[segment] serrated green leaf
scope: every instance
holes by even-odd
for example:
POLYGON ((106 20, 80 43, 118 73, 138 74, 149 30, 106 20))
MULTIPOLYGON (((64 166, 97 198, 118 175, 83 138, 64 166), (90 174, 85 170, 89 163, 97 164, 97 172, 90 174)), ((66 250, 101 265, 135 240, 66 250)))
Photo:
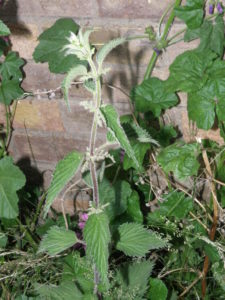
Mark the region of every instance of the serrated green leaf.
POLYGON ((138 193, 134 190, 133 190, 131 195, 132 196, 128 197, 127 210, 127 215, 131 218, 133 222, 141 223, 142 225, 143 221, 143 216, 140 205, 140 201, 138 193))
POLYGON ((79 76, 83 76, 87 74, 87 70, 85 66, 83 65, 78 65, 74 67, 73 67, 68 73, 64 79, 61 86, 62 86, 62 90, 64 94, 64 98, 69 109, 70 109, 69 100, 69 90, 71 86, 72 82, 75 78, 79 76))
POLYGON ((174 11, 176 16, 185 22, 188 27, 188 28, 193 29, 200 27, 202 23, 204 14, 204 9, 203 11, 204 5, 204 0, 187 0, 186 5, 184 6, 175 7, 174 11))
POLYGON ((78 170, 83 160, 83 154, 73 151, 67 155, 60 161, 58 163, 53 174, 53 178, 47 194, 46 201, 44 209, 44 216, 45 218, 47 214, 50 207, 57 196, 62 190, 69 181, 71 180, 78 170))
POLYGON ((23 96, 24 92, 20 86, 20 82, 16 79, 11 79, 13 80, 3 80, 0 87, 0 103, 7 104, 5 105, 10 105, 10 104, 12 100, 16 100, 23 96))
POLYGON ((127 299, 132 299, 139 300, 143 299, 143 297, 147 289, 148 285, 148 280, 151 274, 154 265, 151 261, 147 260, 139 261, 141 260, 131 263, 127 263, 123 265, 118 269, 115 277, 116 281, 116 286, 112 287, 115 297, 113 298, 117 299, 118 295, 118 284, 122 294, 120 299, 126 300, 127 299))
POLYGON ((101 205, 108 204, 109 204, 104 210, 104 211, 107 215, 110 221, 111 221, 117 217, 117 216, 122 214, 126 211, 127 207, 127 201, 128 199, 131 195, 132 191, 130 186, 128 182, 124 181, 120 181, 118 180, 113 186, 107 179, 103 178, 103 179, 99 184, 99 193, 100 201, 101 205))
POLYGON ((100 67, 100 69, 106 57, 113 49, 122 44, 128 41, 127 40, 126 38, 118 38, 110 41, 101 47, 97 53, 96 59, 98 64, 100 67))
POLYGON ((192 93, 201 89, 206 83, 209 77, 208 73, 206 71, 213 65, 213 61, 217 58, 217 54, 208 49, 201 51, 197 49, 193 50, 187 51, 180 55, 176 57, 176 58, 169 68, 170 70, 170 75, 166 83, 167 87, 166 90, 171 91, 179 91, 190 92, 192 93))
POLYGON ((165 82, 157 78, 152 78, 145 80, 139 85, 133 89, 131 97, 135 104, 136 109, 140 112, 147 112, 151 111, 157 117, 159 116, 162 110, 176 105, 178 103, 178 99, 176 95, 172 92, 167 92, 165 89, 165 82))
POLYGON ((17 217, 19 212, 18 206, 18 202, 19 200, 16 192, 22 188, 25 184, 26 180, 24 175, 17 166, 14 165, 13 162, 12 158, 8 157, 4 157, 4 158, 0 160, 0 218, 12 219, 17 217))
POLYGON ((215 117, 215 104, 216 104, 213 98, 209 98, 200 90, 199 92, 193 93, 189 93, 188 96, 188 104, 187 106, 189 119, 190 119, 196 122, 197 127, 203 129, 208 130, 213 126, 215 117))
POLYGON ((107 217, 105 213, 101 213, 99 214, 94 214, 90 215, 86 223, 83 233, 86 244, 86 252, 87 256, 91 259, 96 266, 101 278, 102 282, 107 285, 108 281, 107 275, 108 273, 108 264, 109 252, 108 248, 109 244, 111 238, 109 228, 109 222, 107 217))
POLYGON ((40 244, 38 251, 38 253, 47 252, 50 256, 54 256, 60 253, 69 248, 78 242, 78 240, 76 236, 74 231, 68 230, 67 229, 56 226, 52 226, 47 232, 44 236, 40 244))
POLYGON ((18 80, 18 82, 22 81, 23 76, 21 70, 21 68, 24 64, 24 60, 19 57, 18 56, 16 52, 9 52, 6 57, 4 61, 0 66, 0 72, 5 81, 7 80, 16 79, 18 80))
POLYGON ((89 260, 84 256, 81 257, 81 254, 77 251, 78 252, 70 253, 64 260, 63 271, 62 280, 65 281, 73 281, 85 294, 88 293, 92 293, 94 289, 94 275, 93 266, 89 260))
POLYGON ((184 193, 180 192, 173 191, 169 194, 163 196, 164 201, 160 204, 159 209, 155 210, 153 213, 157 212, 157 215, 169 217, 172 216, 176 218, 177 219, 182 219, 192 210, 193 206, 193 202, 191 198, 190 197, 186 197, 184 193))
POLYGON ((150 286, 149 292, 148 294, 149 298, 147 299, 152 300, 167 300, 168 290, 166 286, 163 282, 163 281, 157 278, 151 278, 149 282, 150 286))
POLYGON ((139 168, 140 166, 135 156, 134 150, 133 150, 127 137, 123 129, 120 124, 118 115, 116 111, 112 105, 105 105, 100 108, 101 111, 105 119, 107 126, 110 131, 114 136, 130 158, 134 161, 135 165, 139 168))
POLYGON ((70 54, 72 55, 65 56, 66 49, 63 51, 63 47, 70 42, 66 39, 70 36, 70 32, 77 34, 79 27, 72 19, 67 18, 63 18, 56 21, 53 26, 48 29, 41 34, 38 39, 39 43, 34 52, 33 55, 35 62, 48 62, 50 71, 54 73, 66 73, 72 68, 81 63, 77 56, 70 54))
POLYGON ((140 224, 134 223, 126 223, 121 225, 120 225, 118 230, 119 232, 119 240, 116 245, 116 248, 121 251, 123 251, 126 255, 131 256, 135 256, 140 257, 145 255, 149 250, 162 248, 166 246, 167 242, 163 240, 160 236, 158 236, 153 232, 146 229, 140 224))
MULTIPOLYGON (((130 140, 131 147, 132 147, 135 154, 135 156, 140 166, 142 165, 146 153, 150 148, 150 144, 142 143, 141 143, 134 139, 130 140)), ((123 162, 123 166, 124 170, 127 170, 133 167, 133 168, 137 169, 136 165, 130 157, 125 153, 123 162)))
POLYGON ((174 144, 163 149, 157 157, 157 161, 162 167, 166 173, 171 172, 173 172, 175 177, 181 180, 183 180, 188 177, 193 175, 197 175, 198 170, 200 165, 197 159, 199 154, 199 146, 196 142, 192 144, 174 144))
POLYGON ((7 25, 3 23, 4 22, 0 20, 0 36, 6 36, 11 34, 10 30, 7 25))
POLYGON ((35 284, 35 289, 38 294, 43 298, 40 299, 53 300, 72 300, 76 299, 77 300, 81 300, 83 299, 83 295, 73 282, 69 281, 64 281, 66 282, 62 282, 59 286, 53 285, 49 285, 35 284))

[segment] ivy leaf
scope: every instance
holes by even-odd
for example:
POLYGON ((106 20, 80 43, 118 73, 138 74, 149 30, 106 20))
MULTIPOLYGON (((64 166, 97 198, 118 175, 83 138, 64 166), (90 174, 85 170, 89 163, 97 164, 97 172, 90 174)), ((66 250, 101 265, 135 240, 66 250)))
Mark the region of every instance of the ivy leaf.
POLYGON ((166 286, 163 282, 163 281, 157 278, 151 278, 149 282, 150 287, 148 295, 149 295, 149 300, 167 300, 168 290, 166 286))
POLYGON ((0 72, 2 76, 4 79, 5 80, 18 79, 16 80, 21 81, 23 77, 22 73, 20 68, 24 65, 24 60, 19 57, 18 56, 16 52, 9 52, 4 61, 1 65, 0 68, 0 72))
POLYGON ((0 218, 12 219, 17 217, 19 212, 18 207, 18 202, 19 200, 16 192, 22 188, 25 184, 26 180, 24 175, 20 169, 16 166, 13 163, 13 159, 9 157, 5 157, 0 160, 0 218))
POLYGON ((116 245, 116 248, 121 251, 123 251, 126 255, 131 256, 135 256, 139 257, 143 256, 150 250, 154 249, 158 249, 166 246, 168 244, 161 237, 156 235, 155 233, 144 228, 141 224, 133 223, 125 223, 121 225, 120 225, 118 230, 119 232, 119 240, 116 245))
POLYGON ((10 30, 0 19, 0 36, 7 36, 11 34, 10 30))
POLYGON ((33 54, 33 59, 34 57, 35 62, 48 62, 50 71, 53 73, 66 73, 72 68, 81 63, 81 62, 76 55, 72 55, 65 56, 66 50, 62 50, 64 46, 70 42, 66 39, 70 36, 70 32, 77 34, 79 27, 72 19, 67 18, 63 18, 56 21, 53 26, 48 29, 41 34, 38 39, 39 40, 39 44, 36 48, 33 54))
POLYGON ((128 216, 132 219, 133 222, 141 223, 142 225, 143 221, 143 215, 140 206, 140 201, 138 193, 134 190, 133 190, 131 195, 129 198, 128 196, 127 211, 128 216))
POLYGON ((109 228, 109 222, 107 217, 105 213, 98 214, 94 214, 90 215, 87 221, 83 232, 86 245, 86 252, 87 256, 92 260, 96 267, 100 275, 101 279, 104 284, 108 283, 107 275, 108 273, 108 263, 109 253, 108 246, 111 238, 109 228))
MULTIPOLYGON (((130 142, 132 147, 135 154, 135 156, 140 166, 142 165, 146 153, 150 148, 150 144, 142 143, 141 143, 134 139, 130 140, 130 142)), ((125 153, 123 162, 123 166, 124 170, 127 170, 133 167, 134 168, 136 169, 137 168, 135 164, 131 158, 125 153)))
POLYGON ((116 139, 127 154, 134 162, 137 168, 140 168, 140 166, 135 155, 133 148, 132 148, 128 139, 121 125, 120 124, 118 115, 116 111, 112 105, 105 105, 100 108, 100 109, 105 119, 108 128, 112 134, 116 139))
POLYGON ((104 210, 108 217, 111 222, 117 216, 122 214, 126 211, 127 207, 127 203, 128 199, 131 195, 132 191, 130 186, 128 182, 124 181, 119 181, 119 180, 113 185, 106 179, 104 178, 99 184, 99 191, 100 203, 103 205, 108 203, 109 204, 104 210))
POLYGON ((20 83, 18 80, 14 79, 10 80, 3 80, 0 87, 0 103, 7 104, 5 105, 10 105, 10 104, 12 100, 16 100, 22 97, 24 93, 23 89, 20 87, 20 83))
POLYGON ((212 50, 216 53, 221 57, 222 57, 224 50, 224 24, 223 15, 218 15, 213 22, 208 20, 205 20, 201 28, 199 33, 200 39, 200 44, 198 48, 201 50, 208 49, 212 50))
POLYGON ((114 288, 118 286, 118 284, 119 284, 123 297, 120 298, 123 299, 132 299, 139 300, 143 299, 143 297, 147 289, 148 285, 148 280, 152 272, 153 267, 154 265, 151 261, 147 260, 145 260, 139 261, 141 260, 131 263, 127 263, 123 265, 118 269, 115 277, 117 286, 111 288, 115 291, 116 296, 118 296, 118 294, 117 289, 114 288))
POLYGON ((197 159, 200 149, 199 150, 199 145, 197 143, 189 144, 184 144, 184 145, 176 143, 163 149, 157 157, 158 162, 166 173, 171 172, 173 172, 175 177, 181 180, 183 180, 188 177, 193 175, 197 175, 198 170, 200 165, 197 159))
POLYGON ((67 229, 56 226, 52 226, 47 232, 44 236, 40 244, 38 251, 38 253, 47 252, 50 256, 54 256, 60 253, 69 248, 78 242, 78 240, 74 232, 75 231, 67 230, 67 229))
POLYGON ((149 215, 154 214, 157 216, 164 216, 169 217, 171 216, 176 218, 177 219, 182 219, 192 210, 193 206, 193 202, 191 198, 185 196, 185 194, 181 192, 172 191, 169 195, 164 195, 164 200, 160 205, 159 209, 155 210, 154 212, 149 215))
POLYGON ((169 68, 170 70, 170 75, 166 83, 168 91, 179 91, 190 92, 192 93, 201 89, 206 83, 210 75, 206 72, 209 67, 213 64, 213 60, 217 57, 217 54, 208 49, 201 51, 196 49, 194 50, 187 51, 180 55, 176 57, 176 58, 169 68))
POLYGON ((193 93, 189 93, 188 96, 188 104, 187 106, 189 119, 190 119, 196 122, 197 127, 200 128, 207 130, 211 128, 213 126, 215 117, 215 102, 212 98, 208 98, 208 96, 200 90, 199 92, 193 93))
POLYGON ((151 79, 144 80, 141 84, 134 88, 132 92, 131 97, 135 104, 136 109, 140 112, 147 112, 152 111, 157 118, 160 114, 162 109, 165 109, 173 106, 177 104, 178 103, 178 99, 176 95, 172 92, 167 92, 165 89, 165 82, 157 78, 149 78, 151 79))
POLYGON ((183 6, 175 7, 174 11, 176 16, 185 22, 188 28, 193 29, 200 27, 202 23, 204 14, 203 7, 204 9, 204 0, 187 0, 186 6, 183 6))
POLYGON ((47 214, 50 207, 57 196, 62 190, 65 186, 73 177, 76 173, 80 166, 83 160, 83 154, 73 151, 66 156, 60 161, 58 163, 53 174, 53 178, 50 186, 48 190, 46 201, 44 209, 44 216, 45 218, 47 214))

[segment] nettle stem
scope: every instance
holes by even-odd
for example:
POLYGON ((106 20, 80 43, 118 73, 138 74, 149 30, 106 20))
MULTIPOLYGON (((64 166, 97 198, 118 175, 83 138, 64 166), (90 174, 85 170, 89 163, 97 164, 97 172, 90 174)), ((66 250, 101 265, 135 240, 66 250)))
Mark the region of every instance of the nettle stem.
MULTIPOLYGON (((175 8, 181 5, 182 0, 176 0, 174 4, 174 7, 169 17, 165 26, 164 31, 159 41, 160 44, 164 44, 166 42, 168 34, 172 24, 173 24, 175 16, 174 9, 175 8)), ((154 51, 148 65, 144 78, 145 80, 151 77, 151 75, 155 66, 157 60, 159 56, 155 51, 154 51)))
POLYGON ((95 79, 96 89, 96 91, 94 95, 95 109, 92 125, 91 132, 90 143, 89 147, 90 151, 90 170, 93 187, 93 200, 97 208, 98 208, 99 204, 99 195, 98 180, 97 176, 95 160, 94 161, 95 150, 96 140, 98 125, 98 111, 100 107, 101 103, 101 81, 95 66, 92 60, 90 58, 89 62, 91 69, 95 79))

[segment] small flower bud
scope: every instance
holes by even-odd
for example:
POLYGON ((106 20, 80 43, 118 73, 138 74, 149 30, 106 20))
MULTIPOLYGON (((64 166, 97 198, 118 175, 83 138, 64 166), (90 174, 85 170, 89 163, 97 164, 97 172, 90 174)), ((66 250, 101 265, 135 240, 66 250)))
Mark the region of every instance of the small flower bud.
POLYGON ((156 47, 153 48, 153 49, 156 53, 158 57, 160 55, 162 51, 160 50, 156 47))
POLYGON ((223 12, 223 8, 221 3, 219 1, 217 5, 217 10, 219 14, 222 14, 223 12))
POLYGON ((209 6, 209 14, 212 15, 214 11, 214 6, 215 5, 211 4, 209 6))

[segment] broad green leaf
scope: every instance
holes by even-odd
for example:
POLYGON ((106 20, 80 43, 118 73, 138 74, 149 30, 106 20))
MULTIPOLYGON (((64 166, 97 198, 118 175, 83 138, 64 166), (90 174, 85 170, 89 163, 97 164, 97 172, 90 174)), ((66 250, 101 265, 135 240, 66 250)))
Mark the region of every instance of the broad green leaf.
POLYGON ((112 288, 114 292, 115 297, 113 298, 117 299, 118 295, 118 284, 122 294, 120 299, 124 300, 129 299, 141 300, 146 292, 148 285, 148 280, 151 274, 154 264, 149 260, 141 260, 131 263, 127 263, 121 266, 117 271, 115 279, 116 279, 116 286, 112 288))
POLYGON ((200 40, 200 44, 198 48, 201 50, 208 49, 212 50, 216 53, 221 57, 222 57, 224 48, 224 24, 223 15, 220 15, 216 17, 215 21, 213 21, 205 20, 202 26, 201 27, 199 34, 200 40))
POLYGON ((141 224, 133 223, 125 223, 121 225, 120 225, 118 230, 119 232, 119 240, 116 245, 116 248, 121 251, 123 251, 126 255, 131 256, 135 256, 139 257, 143 256, 150 250, 154 249, 158 249, 166 246, 168 244, 161 237, 156 235, 157 234, 144 228, 141 224))
POLYGON ((6 36, 11 34, 10 30, 0 19, 0 36, 6 36))
POLYGON ((76 299, 77 300, 81 300, 83 299, 83 295, 73 282, 69 281, 64 281, 66 282, 62 282, 59 286, 53 285, 49 285, 35 284, 35 289, 37 293, 41 296, 41 299, 56 300, 72 300, 76 299))
POLYGON ((157 78, 149 78, 151 79, 144 80, 141 84, 134 88, 134 89, 131 96, 133 101, 134 101, 136 109, 140 112, 147 112, 151 111, 157 117, 159 116, 162 110, 176 105, 178 103, 178 99, 176 95, 172 92, 167 92, 165 89, 165 82, 157 78))
POLYGON ((163 282, 163 281, 157 278, 151 278, 149 282, 150 287, 148 295, 149 295, 149 300, 167 300, 168 290, 166 286, 163 282))
POLYGON ((225 79, 224 75, 225 69, 225 61, 217 60, 208 68, 206 76, 208 77, 206 91, 207 89, 208 94, 213 96, 217 96, 217 98, 221 98, 224 97, 225 99, 225 79))
POLYGON ((38 37, 39 43, 34 52, 33 55, 35 62, 48 62, 50 71, 54 73, 66 73, 72 68, 81 63, 77 56, 70 54, 72 55, 65 56, 66 50, 62 50, 64 46, 70 42, 66 39, 70 36, 70 32, 77 34, 79 27, 72 19, 67 18, 63 18, 56 21, 54 25, 45 31, 38 37))
POLYGON ((20 82, 16 79, 11 79, 13 80, 3 80, 0 87, 0 103, 3 103, 9 106, 12 100, 16 100, 23 96, 24 92, 20 86, 20 82))
POLYGON ((225 99, 224 97, 217 100, 216 110, 219 121, 220 121, 224 122, 225 120, 225 99))
POLYGON ((107 285, 108 281, 107 274, 108 276, 108 267, 109 249, 108 251, 109 243, 111 238, 109 228, 109 223, 107 215, 104 213, 100 213, 98 214, 94 214, 90 215, 86 223, 83 233, 86 244, 86 254, 88 258, 90 258, 95 265, 100 275, 102 282, 107 285))
POLYGON ((200 151, 199 146, 197 143, 190 144, 186 144, 182 145, 177 143, 167 147, 163 149, 157 157, 158 162, 166 173, 173 172, 175 177, 181 180, 183 180, 188 177, 193 175, 197 175, 198 170, 200 165, 197 159, 200 151))
POLYGON ((113 49, 122 44, 128 41, 128 39, 124 38, 118 38, 110 41, 104 45, 98 50, 96 58, 97 62, 101 69, 101 67, 106 57, 113 49))
POLYGON ((73 177, 78 170, 83 160, 83 154, 73 151, 66 156, 60 161, 58 163, 53 174, 53 178, 50 187, 49 187, 45 205, 44 210, 44 216, 45 218, 47 214, 50 207, 55 199, 65 186, 73 177))
POLYGON ((69 109, 70 109, 69 102, 69 90, 71 86, 72 82, 76 77, 85 75, 87 74, 87 70, 85 66, 83 65, 78 65, 74 67, 68 72, 68 73, 64 79, 62 83, 62 90, 64 94, 64 98, 69 109))
POLYGON ((8 241, 8 239, 5 233, 1 232, 0 233, 0 249, 3 248, 3 250, 6 246, 8 241))
MULTIPOLYGON (((150 148, 150 144, 142 143, 141 143, 136 140, 132 139, 133 140, 130 140, 131 147, 132 147, 135 154, 135 156, 140 166, 142 165, 146 153, 150 148)), ((134 168, 136 169, 136 166, 132 159, 125 153, 124 159, 123 162, 123 166, 124 170, 127 170, 133 167, 134 168)))
POLYGON ((18 206, 18 202, 19 200, 16 192, 22 188, 25 184, 26 180, 24 175, 17 166, 14 165, 13 162, 12 158, 8 157, 4 157, 4 158, 0 160, 0 218, 12 219, 17 217, 19 212, 18 206))
POLYGON ((21 68, 24 64, 24 60, 19 57, 18 56, 16 52, 9 52, 6 57, 4 61, 0 66, 0 72, 2 76, 4 79, 4 81, 13 79, 17 79, 19 82, 22 81, 23 76, 21 70, 21 68))
POLYGON ((128 197, 127 209, 127 213, 134 223, 135 222, 143 224, 143 215, 140 206, 140 201, 138 193, 134 190, 133 190, 131 195, 132 196, 128 197))
POLYGON ((201 89, 206 83, 209 77, 206 71, 210 67, 217 56, 217 54, 207 49, 203 51, 197 49, 193 50, 187 51, 180 55, 176 57, 176 58, 169 68, 170 70, 170 75, 166 83, 167 87, 166 90, 171 91, 179 91, 190 92, 192 93, 201 89))
POLYGON ((204 0, 187 0, 186 5, 184 6, 180 6, 175 8, 174 11, 176 16, 185 22, 188 27, 188 28, 193 29, 197 28, 201 26, 203 20, 204 12, 203 7, 204 9, 204 0))
POLYGON ((185 194, 181 192, 172 191, 170 194, 164 195, 163 199, 165 200, 160 204, 159 209, 157 209, 152 213, 149 214, 154 214, 157 216, 164 216, 169 217, 171 216, 176 218, 177 219, 182 219, 192 210, 193 206, 193 202, 191 198, 185 196, 185 194))
POLYGON ((126 211, 127 207, 127 203, 128 199, 131 195, 132 191, 130 186, 128 182, 124 181, 119 181, 119 180, 113 185, 106 179, 104 178, 99 184, 99 194, 101 206, 108 203, 109 204, 104 210, 108 217, 111 222, 116 216, 120 215, 126 211))
POLYGON ((215 117, 215 102, 213 98, 209 98, 201 91, 194 93, 189 93, 188 96, 188 104, 187 106, 189 119, 190 119, 196 122, 197 127, 203 129, 207 130, 211 128, 213 126, 215 117))
POLYGON ((189 42, 193 40, 198 39, 200 36, 200 28, 192 29, 187 28, 187 29, 184 36, 184 40, 185 42, 189 42))
POLYGON ((56 226, 52 226, 47 232, 44 236, 40 244, 38 251, 38 253, 47 252, 49 255, 54 256, 60 253, 69 248, 78 242, 78 240, 76 236, 74 231, 68 230, 56 226))
POLYGON ((125 151, 130 158, 134 161, 135 165, 139 168, 140 166, 135 156, 134 150, 131 146, 129 141, 123 129, 120 124, 118 115, 116 111, 112 105, 105 105, 100 108, 101 111, 105 119, 108 128, 113 135, 117 140, 121 146, 125 151))

